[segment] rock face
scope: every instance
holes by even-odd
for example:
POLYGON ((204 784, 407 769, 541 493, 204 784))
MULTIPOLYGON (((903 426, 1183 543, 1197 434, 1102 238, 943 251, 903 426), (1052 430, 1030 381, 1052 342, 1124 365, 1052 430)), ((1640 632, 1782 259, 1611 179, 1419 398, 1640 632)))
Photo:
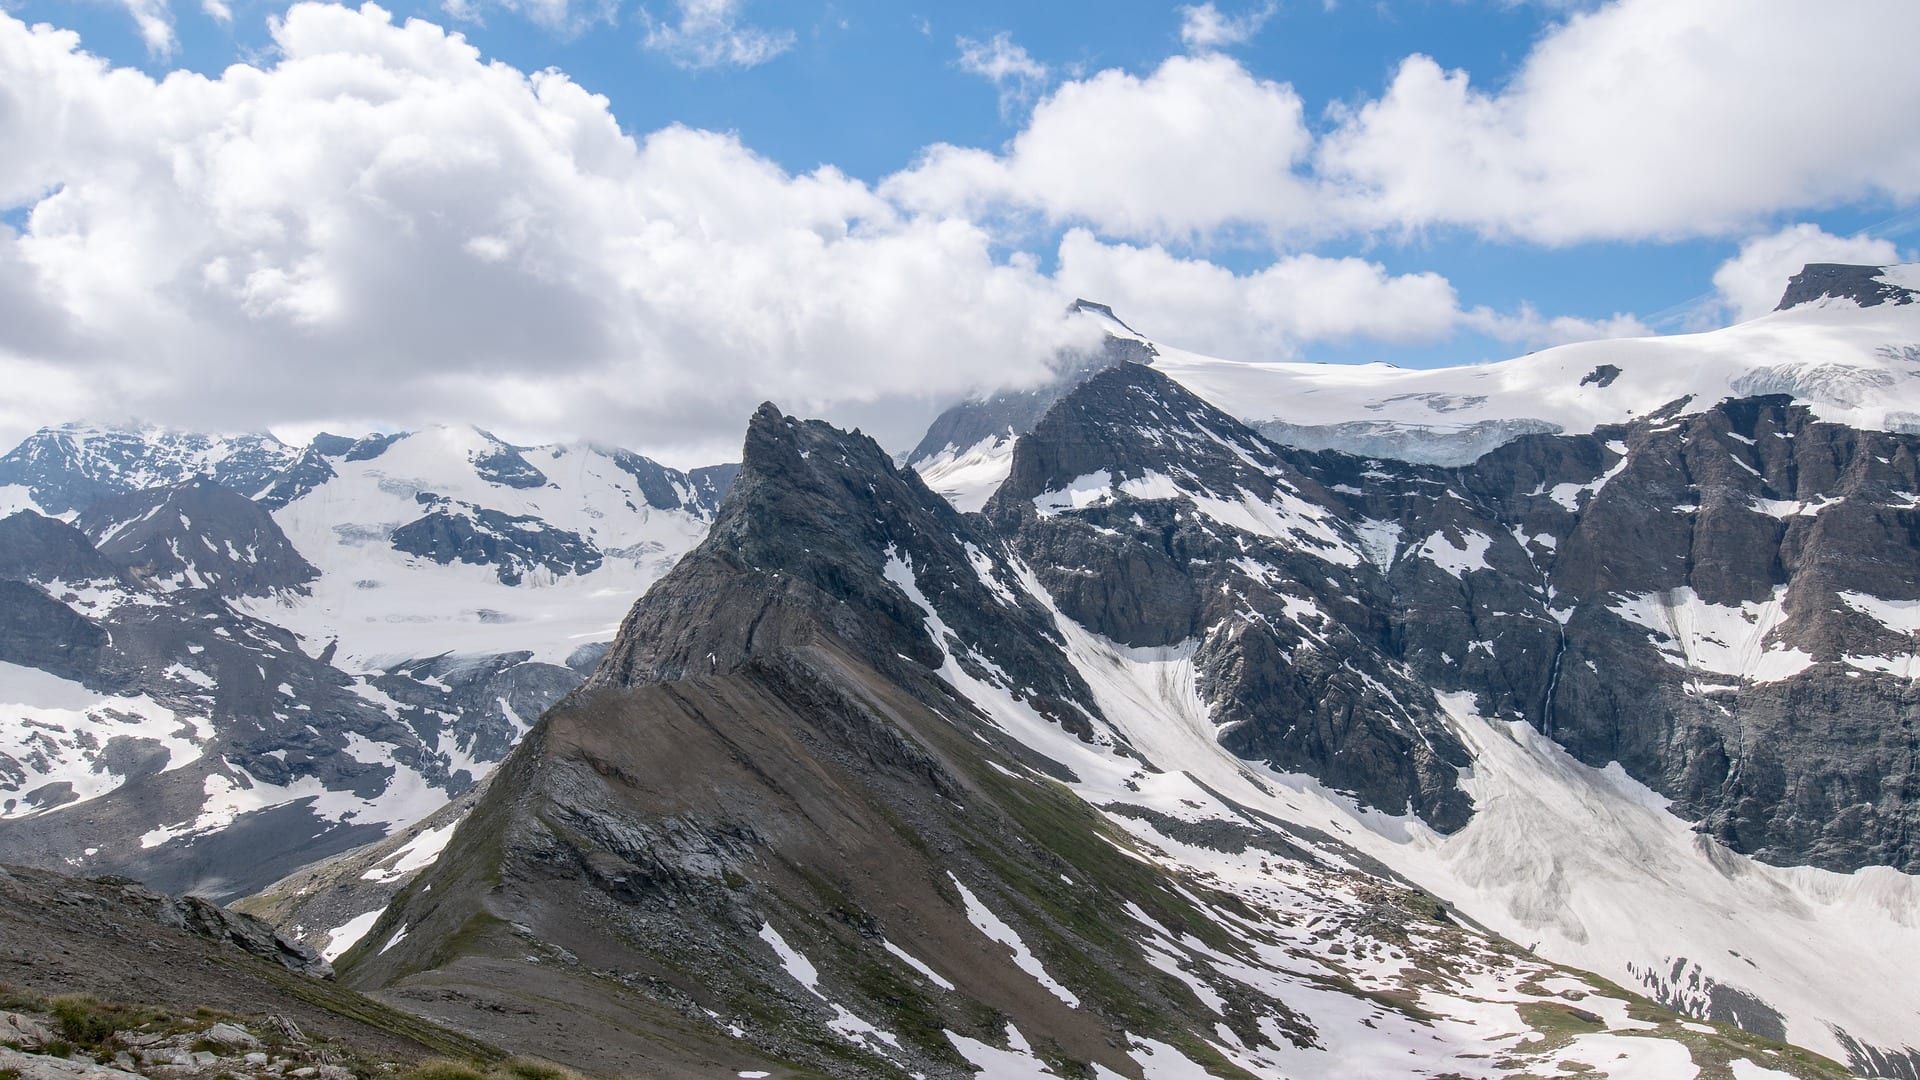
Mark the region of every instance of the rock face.
POLYGON ((1437 685, 1472 689, 1507 714, 1528 720, 1595 767, 1616 761, 1729 846, 1772 862, 1845 871, 1876 864, 1920 872, 1920 850, 1913 842, 1920 774, 1912 753, 1910 668, 1916 580, 1915 437, 1825 425, 1782 398, 1728 401, 1696 416, 1609 429, 1581 439, 1525 439, 1498 451, 1455 478, 1496 571, 1464 574, 1506 592, 1468 625, 1427 618, 1406 639, 1408 659, 1437 685), (1477 657, 1449 652, 1444 642, 1464 638, 1495 643, 1477 657))
POLYGON ((1128 364, 1098 373, 1060 401, 1016 447, 1009 477, 986 509, 1067 616, 1122 645, 1151 648, 1192 645, 1203 679, 1200 689, 1229 749, 1286 771, 1307 773, 1388 812, 1413 810, 1443 832, 1463 825, 1471 809, 1454 776, 1470 757, 1440 719, 1431 693, 1400 664, 1389 646, 1391 607, 1369 597, 1384 592, 1378 570, 1365 559, 1361 535, 1327 506, 1338 501, 1252 431, 1146 367, 1128 364))
POLYGON ((1920 292, 1884 278, 1886 268, 1860 265, 1815 263, 1808 265, 1791 279, 1776 310, 1785 310, 1822 299, 1840 298, 1853 300, 1862 307, 1871 307, 1886 303, 1909 304, 1920 298, 1920 292))
POLYGON ((1657 418, 1584 436, 1525 436, 1460 469, 1439 469, 1276 446, 1146 367, 1103 371, 1061 400, 1016 448, 1010 474, 987 510, 1067 616, 1125 646, 1164 648, 1192 642, 1211 715, 1230 750, 1325 782, 1391 814, 1410 808, 1443 832, 1465 823, 1470 809, 1452 776, 1471 759, 1441 721, 1430 689, 1473 692, 1488 712, 1530 722, 1596 768, 1615 761, 1733 849, 1776 863, 1846 871, 1873 864, 1920 872, 1911 686, 1918 529, 1915 437, 1822 424, 1784 398, 1735 399, 1693 416, 1657 418))
POLYGON ((518 585, 531 570, 542 569, 555 576, 590 573, 602 564, 601 552, 577 534, 547 525, 531 515, 513 515, 424 493, 416 498, 429 510, 424 516, 392 531, 391 544, 397 551, 423 556, 443 565, 454 561, 494 567, 502 584, 518 585))
POLYGON ((302 593, 319 572, 297 552, 265 507, 210 479, 193 479, 180 484, 131 492, 97 501, 76 519, 75 525, 91 539, 101 555, 139 579, 167 590, 205 589, 225 597, 268 597, 290 592, 302 593))

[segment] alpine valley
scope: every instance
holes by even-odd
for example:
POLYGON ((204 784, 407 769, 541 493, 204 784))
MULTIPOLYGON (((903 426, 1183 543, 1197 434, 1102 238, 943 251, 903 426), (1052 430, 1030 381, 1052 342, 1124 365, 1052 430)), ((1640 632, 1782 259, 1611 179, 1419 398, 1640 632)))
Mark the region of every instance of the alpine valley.
MULTIPOLYGON (((1223 362, 1149 339, 1096 302, 1075 307, 1107 335, 1042 387, 955 404, 905 453, 766 404, 748 421, 740 463, 679 472, 631 451, 591 445, 516 446, 471 427, 281 443, 273 437, 49 426, 0 460, 0 861, 0 896, 138 908, 91 922, 211 926, 279 980, 318 980, 365 1018, 404 1016, 414 1044, 553 1061, 590 1075, 666 1077, 1889 1077, 1920 1078, 1920 268, 1813 264, 1793 279, 1774 313, 1711 333, 1566 345, 1495 364, 1439 369, 1223 362)), ((72 958, 105 928, 46 916, 34 929, 72 958)), ((59 961, 0 941, 0 977, 59 961)))

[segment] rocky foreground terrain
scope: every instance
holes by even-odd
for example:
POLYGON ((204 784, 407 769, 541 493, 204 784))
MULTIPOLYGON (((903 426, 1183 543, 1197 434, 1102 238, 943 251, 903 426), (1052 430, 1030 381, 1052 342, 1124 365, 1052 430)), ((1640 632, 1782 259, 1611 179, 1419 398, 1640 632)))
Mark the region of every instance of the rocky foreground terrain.
POLYGON ((371 1001, 339 985, 325 961, 263 922, 197 898, 168 897, 124 878, 82 879, 13 866, 0 871, 0 1067, 21 1080, 114 1080, 131 1075, 180 1078, 269 1077, 278 1080, 364 1080, 376 1075, 395 1075, 435 1058, 469 1061, 482 1068, 505 1057, 491 1046, 371 1001))

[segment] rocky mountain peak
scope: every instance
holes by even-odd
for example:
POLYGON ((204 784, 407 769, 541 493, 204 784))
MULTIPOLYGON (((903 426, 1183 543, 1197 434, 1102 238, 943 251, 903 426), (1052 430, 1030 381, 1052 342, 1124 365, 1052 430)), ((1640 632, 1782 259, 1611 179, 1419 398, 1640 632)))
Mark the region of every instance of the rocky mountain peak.
POLYGON ((1107 322, 1107 333, 1097 349, 1056 355, 1049 378, 1030 389, 1007 390, 957 404, 939 416, 907 458, 939 490, 966 510, 979 509, 1005 474, 1014 440, 1030 431, 1055 403, 1093 375, 1117 366, 1153 364, 1160 353, 1155 347, 1118 319, 1106 305, 1079 299, 1071 309, 1107 322))
POLYGON ((1915 286, 1920 274, 1901 275, 1899 271, 1913 271, 1914 267, 1889 267, 1811 262, 1791 278, 1776 311, 1780 311, 1824 299, 1851 299, 1864 308, 1888 304, 1908 304, 1920 299, 1920 289, 1915 286))
POLYGON ((319 572, 301 556, 264 506, 204 476, 182 482, 114 496, 95 502, 75 522, 106 558, 165 589, 204 588, 228 597, 261 596, 303 591, 319 572))
POLYGON ((25 509, 0 519, 0 579, 31 581, 75 583, 117 578, 120 569, 101 555, 82 532, 65 523, 25 509))
POLYGON ((741 468, 707 538, 636 604, 591 683, 602 686, 626 686, 730 671, 825 638, 880 671, 909 682, 923 682, 950 661, 975 672, 997 671, 1008 689, 1060 723, 1085 733, 1092 695, 1059 654, 1048 614, 1017 588, 1017 576, 998 541, 964 517, 867 436, 784 415, 769 403, 756 411, 747 430, 741 468))
POLYGON ((1124 647, 1187 650, 1194 656, 1198 686, 1223 745, 1240 757, 1315 775, 1389 813, 1411 810, 1442 832, 1459 828, 1472 812, 1456 776, 1469 755, 1441 718, 1434 696, 1379 645, 1387 634, 1388 617, 1365 598, 1379 586, 1359 535, 1335 508, 1340 500, 1294 467, 1277 447, 1153 369, 1124 364, 1096 373, 1060 400, 1015 447, 1010 475, 985 509, 1066 616, 1124 647))

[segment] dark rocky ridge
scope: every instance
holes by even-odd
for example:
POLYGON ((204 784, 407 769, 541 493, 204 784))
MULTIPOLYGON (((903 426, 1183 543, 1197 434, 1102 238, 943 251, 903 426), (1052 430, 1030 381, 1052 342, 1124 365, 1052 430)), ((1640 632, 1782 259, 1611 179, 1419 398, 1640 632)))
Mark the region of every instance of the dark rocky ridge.
POLYGON ((122 877, 75 878, 39 869, 0 867, 0 985, 24 988, 41 995, 90 994, 106 1001, 150 1004, 190 1016, 197 1009, 219 1010, 262 1022, 275 1015, 301 1040, 323 1041, 331 1053, 353 1052, 402 1064, 435 1055, 488 1058, 499 1054, 485 1044, 383 1006, 319 976, 330 976, 327 965, 259 920, 195 898, 166 896, 122 877))
POLYGON ((1097 711, 1084 684, 1061 655, 1046 612, 1008 585, 1015 579, 997 544, 930 491, 913 471, 897 469, 877 443, 860 435, 847 436, 820 422, 793 420, 764 404, 749 424, 739 476, 706 541, 668 573, 631 612, 589 686, 616 687, 730 672, 756 656, 809 640, 823 624, 877 671, 910 685, 926 684, 950 647, 928 636, 925 613, 886 577, 889 558, 905 561, 923 592, 970 647, 954 657, 962 666, 984 675, 988 663, 1011 675, 1015 691, 1063 726, 1086 733, 1097 711))
POLYGON ((1843 298, 1853 300, 1862 307, 1872 307, 1887 303, 1908 304, 1920 299, 1920 293, 1890 282, 1879 280, 1886 267, 1844 264, 1810 263, 1791 278, 1781 300, 1775 310, 1783 310, 1825 298, 1843 298))

